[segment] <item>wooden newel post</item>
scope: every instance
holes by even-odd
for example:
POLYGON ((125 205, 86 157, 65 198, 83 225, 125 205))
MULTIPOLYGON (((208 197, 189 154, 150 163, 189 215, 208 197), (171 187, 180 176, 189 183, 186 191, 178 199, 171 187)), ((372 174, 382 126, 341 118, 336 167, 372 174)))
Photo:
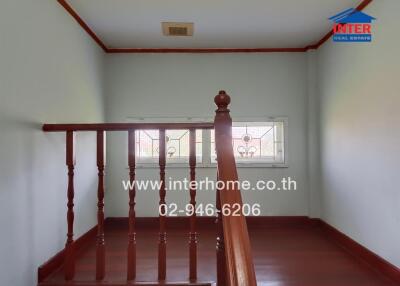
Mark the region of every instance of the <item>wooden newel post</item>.
MULTIPOLYGON (((255 286, 257 285, 251 248, 246 221, 243 214, 236 216, 231 214, 227 216, 220 212, 218 213, 217 250, 217 285, 244 286, 255 286)), ((215 131, 215 142, 217 157, 218 175, 218 179, 224 183, 231 182, 238 182, 238 177, 232 142, 232 120, 230 116, 228 106, 230 102, 230 98, 224 91, 220 91, 214 100, 217 106, 216 114, 214 123, 215 131)), ((231 207, 235 204, 243 206, 240 190, 238 187, 230 188, 225 185, 224 189, 217 190, 217 210, 224 210, 226 206, 231 207)))
POLYGON ((135 177, 135 130, 128 130, 128 159, 129 171, 130 183, 132 187, 129 191, 129 223, 128 246, 128 264, 127 281, 135 279, 136 275, 136 243, 135 220, 135 200, 136 190, 134 185, 135 177))
POLYGON ((96 256, 96 280, 103 280, 105 275, 105 250, 104 227, 104 180, 105 158, 105 131, 97 131, 97 156, 98 178, 98 194, 97 192, 98 200, 98 207, 97 218, 98 222, 97 229, 96 256))
POLYGON ((66 131, 66 163, 68 170, 68 179, 67 196, 68 200, 67 205, 67 239, 65 247, 65 259, 64 268, 65 280, 73 280, 75 273, 75 257, 73 233, 74 225, 74 209, 73 211, 74 203, 74 177, 75 155, 75 134, 71 131, 66 131))
MULTIPOLYGON (((225 246, 223 228, 221 198, 220 199, 221 191, 216 189, 216 200, 217 218, 216 222, 217 226, 217 241, 216 245, 217 267, 217 286, 226 286, 226 273, 227 275, 226 267, 225 246)), ((231 142, 231 133, 232 121, 229 112, 228 106, 230 102, 230 98, 225 91, 220 91, 218 95, 215 96, 214 101, 217 106, 216 114, 214 124, 215 122, 215 134, 224 136, 229 145, 231 142)), ((217 181, 221 178, 217 175, 217 181)), ((224 148, 228 145, 223 145, 224 148)))

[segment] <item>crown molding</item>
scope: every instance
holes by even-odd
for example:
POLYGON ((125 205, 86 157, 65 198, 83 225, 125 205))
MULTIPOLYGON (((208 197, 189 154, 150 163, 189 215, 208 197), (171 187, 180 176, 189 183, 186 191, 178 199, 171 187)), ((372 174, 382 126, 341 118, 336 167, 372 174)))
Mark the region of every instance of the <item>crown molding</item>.
MULTIPOLYGON (((315 50, 322 46, 333 34, 332 29, 327 33, 317 42, 302 48, 285 47, 279 48, 111 48, 106 45, 88 25, 79 15, 67 1, 68 0, 57 0, 60 5, 68 12, 87 33, 102 49, 106 53, 182 53, 260 53, 293 52, 295 53, 306 52, 310 50, 315 50)), ((356 10, 361 11, 370 4, 374 0, 363 0, 356 8, 356 10)))

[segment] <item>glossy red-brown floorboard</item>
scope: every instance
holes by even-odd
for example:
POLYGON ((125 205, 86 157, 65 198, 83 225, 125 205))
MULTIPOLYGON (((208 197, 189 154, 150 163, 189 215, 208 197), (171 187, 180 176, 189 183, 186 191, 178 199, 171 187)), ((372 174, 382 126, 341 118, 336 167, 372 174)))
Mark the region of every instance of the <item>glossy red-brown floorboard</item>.
MULTIPOLYGON (((258 285, 279 286, 376 286, 397 285, 362 261, 347 252, 324 234, 319 227, 301 224, 269 227, 250 227, 250 233, 258 285)), ((102 285, 126 285, 127 258, 126 254, 128 229, 126 224, 118 221, 107 221, 105 226, 106 256, 106 277, 102 285)), ((167 240, 167 282, 188 282, 188 238, 186 224, 180 228, 169 229, 167 240)), ((157 255, 158 225, 152 225, 137 229, 137 281, 157 282, 157 255)), ((198 261, 198 282, 204 282, 215 281, 216 273, 215 244, 215 235, 214 226, 199 228, 198 261)), ((84 282, 93 282, 95 278, 95 240, 92 245, 81 253, 77 260, 75 281, 84 282)), ((45 280, 43 285, 63 285, 63 270, 59 269, 45 280)))

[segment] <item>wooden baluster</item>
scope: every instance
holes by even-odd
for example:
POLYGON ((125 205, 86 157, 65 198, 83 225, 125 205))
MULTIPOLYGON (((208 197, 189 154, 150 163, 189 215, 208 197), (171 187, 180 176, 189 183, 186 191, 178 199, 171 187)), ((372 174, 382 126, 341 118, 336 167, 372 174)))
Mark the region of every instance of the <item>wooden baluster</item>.
MULTIPOLYGON (((223 231, 222 216, 222 210, 220 196, 220 191, 218 188, 216 191, 216 202, 217 216, 216 220, 217 230, 217 242, 216 246, 217 266, 217 286, 225 286, 226 284, 226 268, 225 251, 223 231)), ((219 176, 217 174, 217 181, 219 180, 219 176)))
POLYGON ((97 131, 97 156, 98 178, 98 207, 97 218, 98 222, 97 229, 96 257, 96 280, 103 280, 105 275, 105 251, 104 228, 104 179, 105 157, 105 131, 97 131))
POLYGON ((74 209, 73 211, 74 203, 74 177, 75 155, 75 136, 73 131, 66 131, 66 164, 68 168, 68 179, 67 196, 68 200, 67 205, 68 210, 67 213, 67 222, 68 226, 67 235, 67 239, 65 247, 65 257, 64 270, 65 280, 73 280, 75 273, 75 254, 73 234, 74 222, 74 209))
POLYGON ((128 130, 128 159, 130 182, 132 187, 129 191, 129 218, 128 251, 128 265, 127 280, 132 280, 136 278, 136 243, 135 220, 135 198, 136 192, 134 184, 135 178, 135 130, 128 130))
POLYGON ((160 178, 161 184, 159 194, 160 198, 159 205, 159 209, 161 213, 159 216, 159 224, 160 222, 159 231, 159 237, 158 260, 158 280, 162 281, 166 279, 166 238, 167 240, 166 233, 166 203, 165 198, 166 194, 165 187, 165 171, 166 161, 165 142, 166 144, 165 130, 159 130, 159 158, 160 174, 160 178))
MULTIPOLYGON (((190 281, 195 281, 197 278, 197 251, 198 235, 196 231, 196 190, 191 182, 190 187, 190 203, 193 208, 193 212, 190 218, 189 248, 189 277, 190 281)), ((196 129, 190 129, 189 144, 190 153, 189 157, 190 173, 190 181, 193 182, 195 181, 196 154, 196 129)))

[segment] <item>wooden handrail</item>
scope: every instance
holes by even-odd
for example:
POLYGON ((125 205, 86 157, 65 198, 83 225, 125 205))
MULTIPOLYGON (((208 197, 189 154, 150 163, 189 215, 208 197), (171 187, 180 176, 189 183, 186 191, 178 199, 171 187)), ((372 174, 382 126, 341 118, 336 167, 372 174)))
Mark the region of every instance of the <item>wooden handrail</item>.
POLYGON ((194 122, 192 123, 98 123, 76 124, 44 124, 42 128, 44 132, 54 132, 77 131, 119 131, 138 130, 149 129, 160 130, 167 129, 171 130, 184 129, 214 129, 214 122, 194 122))
MULTIPOLYGON (((223 239, 223 248, 225 252, 225 284, 231 286, 250 286, 257 285, 248 231, 245 216, 244 218, 241 211, 239 216, 226 215, 222 215, 223 239)), ((215 143, 217 156, 218 176, 218 180, 224 182, 238 182, 238 177, 232 144, 232 121, 229 112, 228 106, 230 102, 230 98, 224 91, 220 91, 214 100, 217 107, 215 119, 215 143)), ((225 205, 232 206, 238 203, 242 208, 242 200, 240 190, 236 188, 231 189, 221 189, 219 192, 219 202, 222 209, 225 205)))

